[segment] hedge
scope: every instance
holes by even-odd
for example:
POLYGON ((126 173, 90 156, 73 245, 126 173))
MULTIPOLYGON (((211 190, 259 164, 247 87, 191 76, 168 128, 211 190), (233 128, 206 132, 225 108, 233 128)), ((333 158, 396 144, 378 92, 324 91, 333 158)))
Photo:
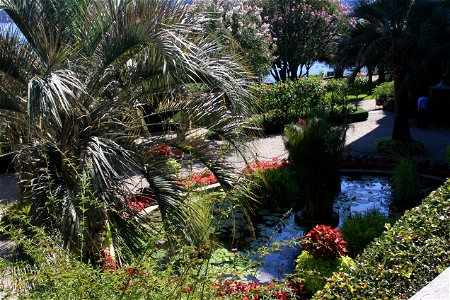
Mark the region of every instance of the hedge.
POLYGON ((366 121, 368 118, 368 111, 367 111, 362 108, 358 107, 355 111, 348 114, 349 115, 331 114, 328 119, 332 122, 340 124, 344 123, 344 119, 348 124, 352 123, 366 121))
POLYGON ((375 239, 363 253, 355 259, 356 264, 347 272, 335 273, 322 290, 316 293, 313 299, 408 299, 447 268, 450 264, 450 178, 445 184, 425 198, 421 205, 405 213, 403 217, 392 226, 386 225, 387 231, 379 238, 375 239))

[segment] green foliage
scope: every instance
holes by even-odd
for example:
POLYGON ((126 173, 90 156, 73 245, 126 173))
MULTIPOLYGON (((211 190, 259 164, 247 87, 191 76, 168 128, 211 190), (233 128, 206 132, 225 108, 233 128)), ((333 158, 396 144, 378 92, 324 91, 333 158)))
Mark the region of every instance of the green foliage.
POLYGON ((411 207, 419 204, 422 197, 420 187, 418 164, 416 156, 424 153, 424 147, 422 143, 418 142, 407 142, 395 140, 383 140, 378 142, 377 147, 378 151, 386 155, 390 158, 396 161, 395 173, 391 180, 394 191, 395 206, 403 207, 411 207))
POLYGON ((353 257, 362 252, 374 239, 378 237, 384 232, 386 223, 391 223, 392 220, 377 210, 370 210, 364 213, 354 213, 348 218, 343 221, 342 228, 341 230, 348 247, 349 254, 353 257))
POLYGON ((277 133, 282 132, 284 126, 290 123, 295 122, 300 118, 311 118, 315 116, 328 116, 331 121, 343 122, 345 116, 354 111, 352 105, 348 105, 346 101, 347 97, 347 85, 345 80, 329 80, 325 82, 321 81, 320 78, 307 78, 293 81, 289 80, 268 85, 259 86, 255 88, 255 93, 258 99, 257 103, 262 112, 259 118, 262 127, 266 133, 277 133))
POLYGON ((368 78, 358 73, 354 81, 350 84, 349 85, 349 94, 355 95, 356 97, 355 101, 356 100, 360 100, 358 95, 370 93, 369 92, 368 85, 368 78))
POLYGON ((450 197, 450 179, 445 184, 432 193, 417 207, 405 212, 402 218, 393 225, 387 225, 385 233, 374 241, 362 254, 355 259, 356 265, 347 271, 334 274, 330 281, 323 290, 317 293, 314 299, 408 299, 450 265, 450 208, 448 204, 450 197))
POLYGON ((388 139, 384 139, 377 142, 377 150, 381 153, 387 156, 392 159, 397 160, 400 158, 407 156, 411 156, 423 154, 425 153, 425 149, 422 143, 417 141, 411 142, 407 142, 396 140, 388 139))
POLYGON ((390 82, 385 82, 378 85, 373 89, 373 92, 372 92, 376 100, 386 99, 388 97, 393 97, 395 94, 393 81, 390 82))
POLYGON ((263 112, 269 112, 275 110, 279 110, 279 114, 284 118, 284 124, 287 124, 296 120, 297 118, 309 116, 313 114, 318 110, 322 108, 322 101, 320 100, 325 92, 325 86, 317 79, 309 79, 289 80, 283 82, 279 82, 269 85, 263 86, 259 86, 256 91, 258 99, 258 104, 261 108, 263 112))
POLYGON ((327 260, 313 257, 306 251, 302 251, 296 260, 295 275, 296 280, 305 284, 308 290, 314 293, 323 288, 326 283, 328 278, 332 276, 334 272, 342 271, 345 272, 354 264, 353 260, 349 257, 345 256, 341 256, 334 260, 327 260))
POLYGON ((449 164, 450 162, 450 146, 448 146, 447 149, 447 160, 449 164))
POLYGON ((252 191, 249 193, 255 196, 257 201, 264 207, 269 208, 273 207, 278 208, 289 208, 300 203, 299 194, 299 188, 297 182, 296 173, 290 169, 285 167, 284 168, 272 169, 268 169, 257 172, 251 173, 247 175, 248 179, 254 182, 252 186, 252 191))
POLYGON ((284 113, 279 109, 276 109, 269 111, 258 116, 259 123, 265 134, 278 134, 284 130, 285 125, 293 121, 291 117, 284 113))
POLYGON ((236 185, 234 171, 222 162, 212 143, 199 134, 192 137, 168 131, 150 136, 146 122, 167 124, 189 121, 192 128, 200 127, 220 132, 224 139, 238 145, 237 140, 245 137, 243 119, 253 115, 252 95, 247 88, 251 81, 247 68, 238 62, 238 57, 221 46, 199 20, 204 18, 187 9, 185 3, 176 0, 154 1, 111 0, 98 2, 69 0, 59 1, 36 0, 32 2, 12 0, 2 2, 2 9, 6 9, 19 30, 0 35, 0 121, 8 130, 9 146, 15 146, 16 171, 20 177, 21 201, 28 201, 33 224, 61 234, 65 246, 77 253, 86 251, 88 257, 113 243, 119 260, 127 260, 131 252, 137 252, 151 233, 152 221, 130 207, 129 201, 141 182, 145 183, 150 194, 157 203, 163 222, 187 242, 198 238, 189 236, 189 222, 196 219, 197 207, 186 208, 185 194, 176 177, 179 167, 175 161, 166 158, 177 153, 189 155, 187 165, 196 159, 213 172, 222 188, 227 190, 236 185), (159 115, 158 121, 152 120, 151 115, 159 115), (165 151, 156 154, 155 148, 165 151))
POLYGON ((357 108, 353 105, 347 105, 347 112, 337 113, 332 113, 328 116, 328 120, 333 123, 338 124, 347 124, 366 121, 368 117, 368 113, 369 112, 364 109, 359 107, 357 108))
POLYGON ((289 153, 289 159, 298 174, 301 197, 304 204, 303 213, 303 218, 311 220, 320 220, 329 219, 332 213, 332 208, 335 196, 340 188, 339 164, 341 159, 345 141, 345 127, 329 125, 326 121, 318 119, 313 119, 305 126, 290 125, 286 127, 284 135, 286 148, 289 153))
POLYGON ((421 188, 418 168, 418 164, 417 160, 415 156, 406 156, 399 159, 395 168, 393 178, 392 176, 391 183, 393 188, 394 204, 395 206, 406 207, 410 208, 419 204, 421 200, 421 188))

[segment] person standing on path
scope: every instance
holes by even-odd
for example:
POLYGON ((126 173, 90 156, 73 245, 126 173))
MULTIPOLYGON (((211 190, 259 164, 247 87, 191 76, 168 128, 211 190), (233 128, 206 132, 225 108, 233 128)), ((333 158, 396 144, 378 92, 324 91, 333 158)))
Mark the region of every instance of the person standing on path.
POLYGON ((427 128, 428 118, 428 110, 429 100, 427 97, 423 96, 421 96, 420 98, 419 96, 417 103, 418 113, 417 117, 418 127, 421 128, 427 128))

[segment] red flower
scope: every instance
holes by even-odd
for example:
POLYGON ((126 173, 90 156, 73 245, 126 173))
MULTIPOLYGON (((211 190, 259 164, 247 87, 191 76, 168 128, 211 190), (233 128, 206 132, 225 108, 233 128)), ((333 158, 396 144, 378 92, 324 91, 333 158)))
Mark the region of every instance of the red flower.
POLYGON ((117 267, 116 262, 113 258, 110 253, 109 248, 105 248, 103 251, 105 257, 103 269, 106 271, 113 271, 117 270, 117 267))
POLYGON ((173 157, 180 158, 183 156, 183 152, 180 150, 169 146, 165 144, 163 144, 149 148, 149 155, 162 156, 169 157, 173 157))
POLYGON ((152 204, 156 202, 156 201, 153 196, 144 194, 135 194, 126 198, 126 202, 129 208, 138 212, 139 212, 148 207, 152 204))
POLYGON ((343 240, 341 232, 337 229, 333 229, 329 226, 321 225, 317 225, 308 233, 303 241, 302 245, 304 249, 311 255, 317 258, 327 259, 332 260, 337 258, 343 255, 347 252, 346 248, 346 244, 345 240, 343 240))
POLYGON ((288 165, 288 161, 285 159, 274 158, 266 161, 262 161, 256 160, 243 169, 244 174, 245 173, 252 173, 261 171, 269 169, 271 170, 275 170, 288 165))
POLYGON ((297 124, 302 126, 306 126, 307 125, 307 121, 305 119, 299 118, 297 124))
POLYGON ((218 182, 217 178, 215 176, 212 172, 208 171, 204 172, 196 173, 193 174, 189 177, 181 182, 181 184, 187 187, 198 187, 208 185, 210 185, 218 182))

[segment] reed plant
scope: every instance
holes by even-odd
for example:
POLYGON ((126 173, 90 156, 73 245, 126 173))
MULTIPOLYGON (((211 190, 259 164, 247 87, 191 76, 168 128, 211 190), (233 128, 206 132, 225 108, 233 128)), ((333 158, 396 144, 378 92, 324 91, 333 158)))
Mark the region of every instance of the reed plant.
POLYGON ((335 196, 340 190, 340 180, 339 167, 345 143, 345 127, 341 126, 333 126, 321 119, 313 119, 301 125, 291 125, 286 128, 284 134, 286 147, 289 153, 289 159, 298 175, 298 181, 300 189, 301 200, 303 205, 302 214, 302 218, 309 220, 321 221, 331 219, 333 214, 332 210, 335 196))

